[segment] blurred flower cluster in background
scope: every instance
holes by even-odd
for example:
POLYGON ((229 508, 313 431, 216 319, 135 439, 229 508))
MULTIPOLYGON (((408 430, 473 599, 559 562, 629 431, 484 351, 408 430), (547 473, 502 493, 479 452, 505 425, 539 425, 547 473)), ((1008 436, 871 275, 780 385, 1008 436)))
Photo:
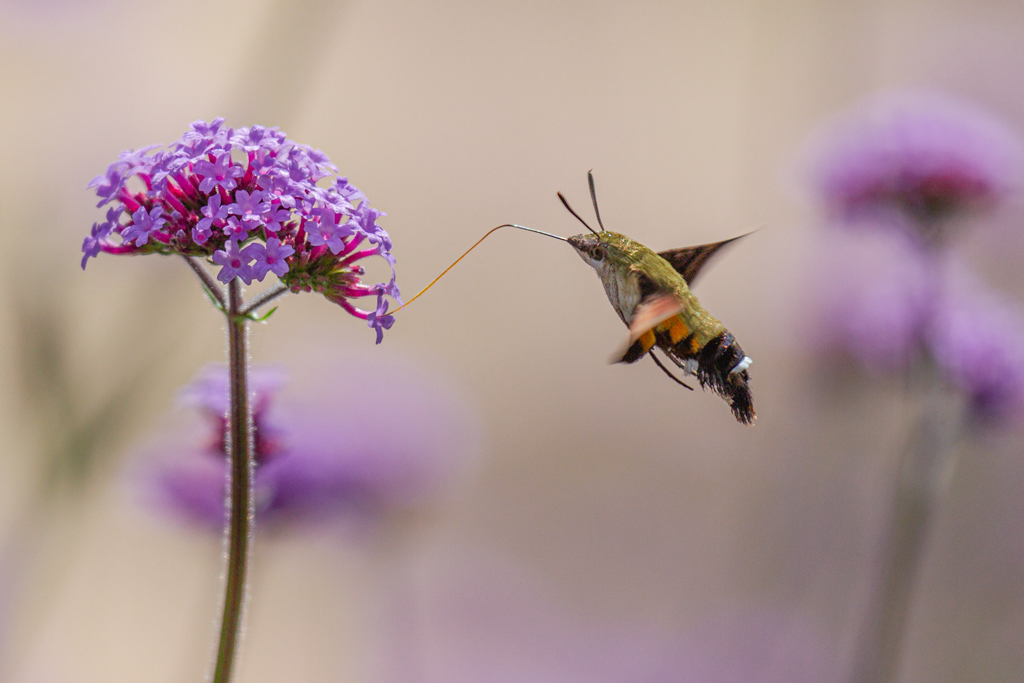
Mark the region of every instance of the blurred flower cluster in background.
POLYGON ((891 92, 877 97, 821 132, 809 174, 829 220, 827 228, 849 234, 829 234, 822 275, 827 278, 821 312, 823 345, 846 353, 877 372, 908 367, 921 354, 935 359, 948 379, 968 395, 976 412, 985 416, 1024 420, 1024 315, 1004 296, 993 291, 957 257, 956 242, 981 214, 994 209, 1020 188, 1024 179, 1024 148, 1012 129, 980 109, 935 93, 891 92))
MULTIPOLYGON (((285 403, 280 395, 287 378, 282 367, 251 367, 250 386, 254 395, 256 516, 260 528, 273 529, 285 524, 322 522, 337 516, 364 524, 395 509, 407 508, 446 485, 473 454, 476 429, 465 407, 443 390, 415 377, 415 371, 380 368, 373 375, 338 363, 333 369, 326 361, 307 387, 285 403)), ((158 451, 141 457, 137 471, 143 498, 189 522, 221 532, 224 527, 226 463, 224 451, 228 397, 227 367, 209 366, 178 395, 181 406, 198 409, 206 429, 174 430, 148 449, 158 451)))
MULTIPOLYGON (((899 621, 894 681, 939 683, 1018 680, 1024 673, 1024 324, 1024 160, 1024 90, 1016 73, 1024 57, 1024 13, 1001 0, 880 3, 515 3, 302 0, 208 3, 0 1, 0 106, 8 163, 0 167, 5 243, 0 281, 0 427, 0 681, 195 681, 209 669, 222 563, 224 330, 182 259, 83 259, 120 231, 128 252, 183 238, 198 256, 230 255, 231 229, 251 216, 294 210, 327 229, 298 247, 328 259, 370 248, 385 258, 360 260, 358 275, 378 304, 360 314, 387 328, 397 258, 406 292, 419 290, 488 229, 509 221, 564 235, 576 230, 554 192, 579 192, 588 168, 601 179, 603 224, 658 251, 724 239, 764 226, 706 269, 694 293, 743 342, 758 403, 758 425, 742 429, 712 395, 681 390, 653 367, 607 365, 624 332, 593 275, 566 246, 515 231, 495 234, 417 303, 399 313, 382 344, 323 298, 285 295, 270 324, 250 328, 258 448, 257 528, 246 630, 236 681, 852 682, 876 635, 899 621), (334 175, 309 191, 329 202, 285 209, 272 184, 202 190, 207 177, 230 183, 236 158, 192 159, 197 191, 211 194, 181 235, 160 235, 172 209, 111 223, 86 185, 122 151, 178 138, 190 123, 223 117, 236 128, 212 131, 222 148, 274 126, 322 151, 389 215, 372 212, 334 175), (909 543, 897 542, 910 490, 906 464, 928 452, 928 504, 909 543), (910 580, 886 582, 894 559, 912 557, 910 580), (900 620, 878 617, 883 595, 899 595, 900 620)), ((244 266, 280 276, 285 241, 279 229, 244 266)), ((273 288, 252 277, 251 295, 273 288)))

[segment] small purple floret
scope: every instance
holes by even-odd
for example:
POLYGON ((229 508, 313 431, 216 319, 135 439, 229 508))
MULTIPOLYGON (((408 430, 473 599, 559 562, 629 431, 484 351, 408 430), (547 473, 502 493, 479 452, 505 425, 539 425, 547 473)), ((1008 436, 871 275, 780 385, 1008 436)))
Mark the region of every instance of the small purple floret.
POLYGON ((227 211, 232 214, 237 215, 248 230, 254 230, 261 222, 262 216, 271 210, 271 205, 262 203, 266 193, 257 190, 250 194, 244 190, 238 190, 235 194, 236 202, 227 206, 227 211))
POLYGON ((227 191, 233 190, 237 184, 235 179, 244 174, 243 168, 232 163, 230 152, 222 152, 214 162, 203 160, 196 162, 193 169, 197 175, 204 178, 199 186, 199 191, 208 193, 216 187, 221 187, 227 191))
POLYGON ((229 239, 224 250, 219 250, 214 253, 212 258, 215 263, 223 267, 216 278, 226 284, 236 277, 240 279, 246 284, 251 284, 253 277, 253 271, 250 263, 253 257, 253 244, 239 250, 238 242, 229 239))
POLYGON ((145 207, 141 207, 132 214, 132 223, 124 227, 121 234, 126 243, 134 242, 135 246, 142 246, 146 244, 151 233, 166 223, 166 219, 162 218, 163 208, 158 206, 148 211, 145 207))
MULTIPOLYGON (((199 138, 206 139, 211 139, 215 137, 225 121, 224 117, 217 117, 212 122, 208 123, 202 120, 199 120, 190 124, 190 128, 197 134, 199 138)), ((190 135, 186 133, 186 138, 190 135)))
POLYGON ((228 212, 227 208, 222 206, 222 201, 219 194, 215 194, 211 196, 207 205, 201 208, 202 219, 200 219, 193 231, 193 238, 200 245, 205 244, 213 233, 214 221, 222 221, 228 217, 228 212))
POLYGON ((294 209, 296 200, 294 193, 294 187, 289 177, 283 174, 275 174, 271 175, 261 175, 258 181, 258 187, 279 200, 280 206, 286 209, 294 209))
POLYGON ((89 259, 97 256, 108 243, 107 239, 114 229, 119 226, 119 218, 122 212, 122 206, 116 206, 107 209, 106 220, 102 223, 94 223, 89 236, 86 237, 83 243, 83 256, 80 267, 84 270, 89 259))
POLYGON ((368 326, 376 331, 376 343, 381 344, 383 337, 383 330, 391 328, 394 322, 394 316, 387 314, 389 303, 384 297, 383 287, 378 294, 377 305, 376 311, 370 312, 367 316, 367 322, 368 326))
POLYGON ((335 189, 342 197, 352 204, 366 200, 366 195, 356 187, 350 183, 347 177, 341 177, 336 179, 335 189))
POLYGON ((83 243, 83 257, 81 262, 81 266, 83 270, 85 269, 88 259, 95 257, 102 251, 103 241, 110 232, 112 227, 107 223, 94 223, 92 227, 90 236, 86 237, 83 243))
POLYGON ((249 246, 251 253, 255 261, 252 267, 254 276, 256 280, 262 281, 268 272, 273 272, 279 277, 283 277, 288 270, 287 258, 295 253, 295 249, 288 245, 282 245, 279 239, 272 237, 264 244, 254 243, 249 246))
POLYGON ((109 166, 105 174, 96 177, 87 185, 87 189, 95 189, 100 201, 96 207, 100 207, 114 199, 124 183, 127 168, 124 163, 116 162, 109 166))
POLYGON ((270 210, 263 216, 263 228, 268 233, 276 233, 282 229, 282 225, 291 218, 291 213, 284 209, 279 208, 270 210))
POLYGON ((235 216, 229 216, 226 221, 222 231, 229 239, 238 242, 243 242, 247 240, 249 236, 249 230, 246 225, 235 216))
POLYGON ((317 246, 326 245, 335 255, 340 253, 346 246, 344 238, 350 236, 353 232, 346 226, 338 224, 338 216, 330 206, 313 208, 312 213, 317 219, 316 223, 307 224, 306 229, 310 244, 317 246))

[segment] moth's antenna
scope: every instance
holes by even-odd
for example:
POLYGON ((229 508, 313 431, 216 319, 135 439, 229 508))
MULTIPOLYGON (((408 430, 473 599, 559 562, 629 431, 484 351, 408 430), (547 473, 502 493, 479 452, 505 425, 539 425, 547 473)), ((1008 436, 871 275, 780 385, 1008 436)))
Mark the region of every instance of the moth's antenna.
POLYGON ((594 178, 593 179, 592 169, 588 173, 588 182, 593 205, 599 226, 604 231, 603 223, 602 223, 597 203, 594 178))
POLYGON ((512 227, 550 237, 563 241, 568 241, 566 238, 539 230, 516 224, 502 224, 490 230, 438 276, 432 281, 422 290, 392 313, 396 313, 410 304, 433 286, 439 280, 445 275, 467 255, 491 234, 501 228, 508 227, 512 227))
POLYGON ((572 208, 560 191, 557 194, 559 198, 567 210, 575 217, 590 231, 596 235, 599 234, 590 227, 572 208))

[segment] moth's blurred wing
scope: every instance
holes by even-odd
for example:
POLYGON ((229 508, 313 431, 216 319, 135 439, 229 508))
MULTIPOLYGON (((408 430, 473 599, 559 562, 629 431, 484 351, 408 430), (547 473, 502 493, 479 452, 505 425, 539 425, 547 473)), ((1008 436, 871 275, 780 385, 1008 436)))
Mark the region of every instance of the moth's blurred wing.
POLYGON ((678 315, 685 307, 673 295, 666 293, 656 293, 645 298, 636 308, 629 330, 629 335, 625 348, 612 358, 613 363, 621 362, 632 363, 643 357, 655 344, 656 339, 655 330, 661 323, 678 315))

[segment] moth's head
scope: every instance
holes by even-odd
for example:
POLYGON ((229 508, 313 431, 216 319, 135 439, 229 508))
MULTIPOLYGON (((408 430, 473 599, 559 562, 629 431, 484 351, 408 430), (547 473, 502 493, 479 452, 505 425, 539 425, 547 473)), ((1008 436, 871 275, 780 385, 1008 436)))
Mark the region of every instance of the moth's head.
POLYGON ((601 234, 589 233, 583 233, 568 238, 569 243, 586 263, 595 269, 599 269, 608 257, 608 250, 606 245, 601 239, 601 234))
POLYGON ((595 269, 599 269, 609 261, 614 262, 622 260, 628 238, 611 232, 604 231, 597 233, 584 233, 570 237, 567 240, 586 263, 595 269))
POLYGON ((567 210, 590 231, 566 239, 586 263, 600 272, 610 263, 621 263, 625 254, 629 251, 627 247, 631 240, 622 235, 604 230, 597 204, 595 187, 592 173, 588 172, 588 178, 591 196, 600 231, 595 230, 580 217, 560 192, 556 194, 567 210))

